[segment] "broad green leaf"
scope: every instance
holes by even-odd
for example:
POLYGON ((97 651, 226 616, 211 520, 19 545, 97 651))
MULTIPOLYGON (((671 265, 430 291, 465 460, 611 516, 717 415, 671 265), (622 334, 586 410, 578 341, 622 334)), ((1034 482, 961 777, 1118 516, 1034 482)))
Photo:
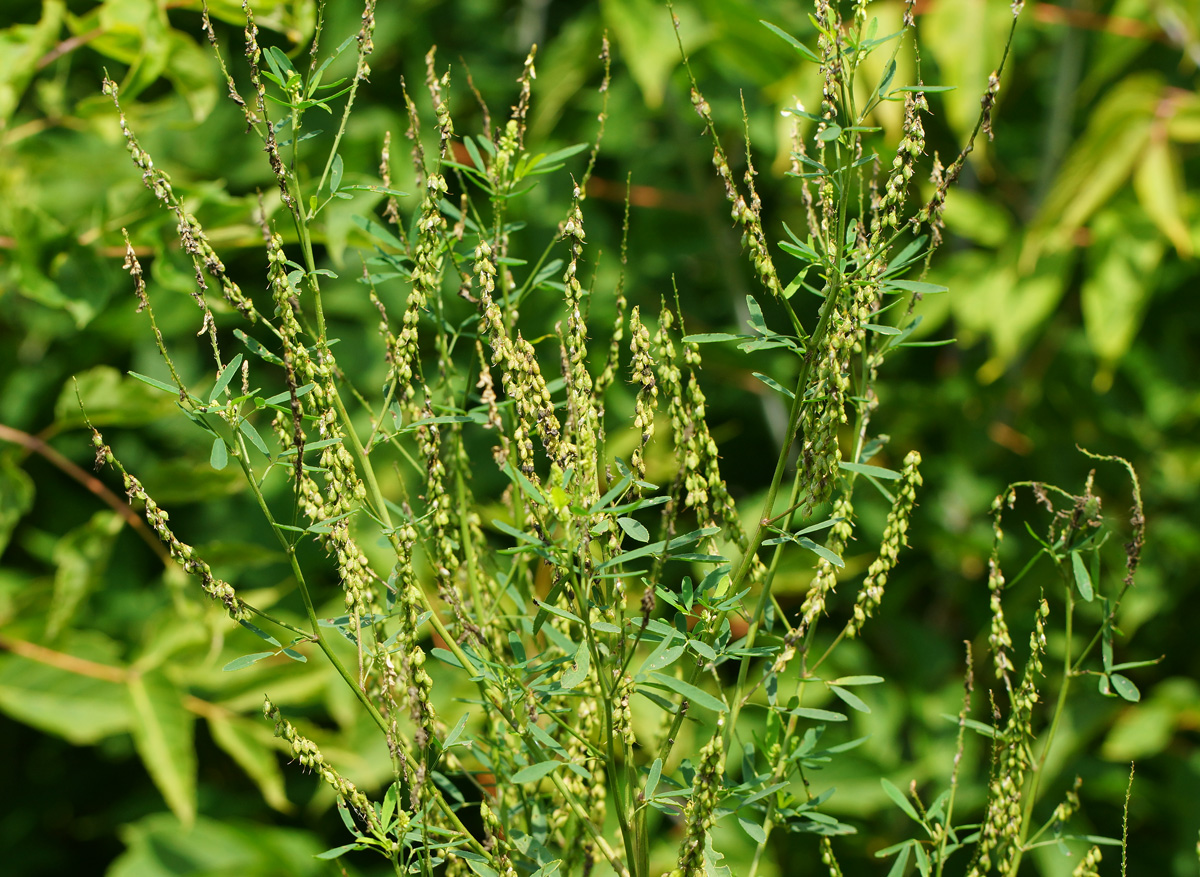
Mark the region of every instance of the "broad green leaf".
POLYGON ((1127 76, 1106 93, 1090 117, 1086 128, 1064 160, 1053 187, 1040 206, 1039 212, 1026 235, 1021 260, 1023 270, 1028 271, 1044 250, 1057 250, 1069 246, 1072 236, 1126 184, 1145 150, 1157 125, 1156 117, 1161 103, 1164 84, 1159 73, 1136 73, 1127 76))
MULTIPOLYGON (((87 676, 11 654, 0 654, 0 710, 12 718, 77 745, 92 745, 107 737, 128 731, 130 725, 130 714, 122 683, 87 676)), ((123 668, 108 665, 109 655, 89 648, 78 649, 72 641, 70 651, 57 652, 67 659, 80 658, 86 661, 105 661, 115 680, 123 677, 123 668)))
POLYGON ((192 829, 183 829, 173 814, 160 812, 122 826, 121 839, 127 848, 107 870, 106 877, 178 877, 276 875, 292 877, 329 877, 328 867, 315 857, 324 849, 320 839, 307 830, 274 827, 262 822, 249 822, 221 812, 221 821, 199 817, 192 829))
POLYGON ((110 366, 97 366, 75 376, 73 380, 65 382, 55 404, 55 425, 61 430, 79 427, 84 423, 84 414, 98 428, 109 426, 138 426, 156 421, 176 411, 177 391, 172 387, 173 397, 167 397, 149 387, 146 382, 125 376, 117 369, 110 366), (84 409, 79 408, 81 398, 84 409))
POLYGON ((125 524, 123 518, 114 512, 105 510, 94 514, 87 523, 72 530, 60 538, 54 549, 55 572, 53 594, 46 625, 46 637, 54 640, 72 621, 79 607, 100 584, 108 568, 115 540, 125 524))
POLYGON ((1103 758, 1115 762, 1127 762, 1158 755, 1167 749, 1176 738, 1177 730, 1186 722, 1200 700, 1200 685, 1193 678, 1173 677, 1157 683, 1152 693, 1138 708, 1120 711, 1106 737, 1101 753, 1103 758))
POLYGON ((1184 182, 1178 151, 1168 141, 1164 127, 1157 127, 1149 139, 1133 177, 1134 189, 1144 210, 1157 227, 1172 243, 1181 258, 1190 259, 1193 251, 1191 236, 1184 211, 1188 190, 1184 182))
MULTIPOLYGON (((600 5, 603 22, 613 36, 623 58, 648 107, 653 110, 661 107, 671 73, 679 65, 679 53, 671 20, 653 0, 602 0, 600 5)), ((681 16, 681 36, 685 52, 690 52, 704 39, 704 35, 696 32, 695 16, 681 16)))
POLYGON ((188 35, 173 27, 166 34, 166 64, 162 74, 174 85, 175 93, 185 100, 189 108, 192 122, 198 124, 204 121, 214 109, 221 95, 218 86, 219 79, 213 67, 211 55, 188 35))
POLYGON ((712 832, 706 832, 703 855, 704 871, 705 877, 734 877, 730 866, 722 864, 725 855, 716 850, 713 845, 712 832))
POLYGON ((13 531, 21 519, 32 507, 35 493, 33 480, 29 476, 17 463, 12 453, 0 453, 0 556, 2 556, 13 531))
POLYGON ((1096 389, 1105 391, 1111 383, 1113 372, 1130 348, 1142 325, 1144 315, 1156 286, 1156 279, 1165 248, 1161 235, 1135 205, 1128 204, 1101 212, 1092 223, 1093 241, 1086 255, 1086 267, 1080 292, 1080 302, 1088 344, 1102 363, 1095 380, 1096 389))
POLYGON ((183 693, 160 672, 129 675, 127 685, 135 746, 149 774, 173 812, 185 827, 191 827, 196 815, 196 764, 193 737, 194 716, 183 706, 183 693))
POLYGON ((55 45, 62 30, 67 6, 63 0, 42 0, 40 18, 36 24, 14 24, 0 31, 0 127, 7 128, 8 121, 18 106, 25 91, 39 69, 39 62, 55 45))
MULTIPOLYGON (((988 77, 998 60, 994 48, 1004 45, 1012 14, 1008 4, 962 1, 931 5, 921 18, 922 69, 924 69, 926 52, 938 71, 940 80, 960 87, 935 106, 944 107, 939 114, 954 133, 956 142, 964 142, 974 127, 979 114, 979 96, 987 86, 988 77)), ((939 87, 921 86, 919 90, 931 92, 939 87)), ((905 90, 917 90, 916 86, 907 86, 905 90)))
POLYGON ((284 779, 275 747, 269 744, 274 737, 269 729, 256 720, 248 720, 234 714, 225 715, 214 710, 205 715, 209 731, 214 741, 243 771, 257 786, 265 802, 279 812, 291 812, 293 808, 286 795, 284 779))

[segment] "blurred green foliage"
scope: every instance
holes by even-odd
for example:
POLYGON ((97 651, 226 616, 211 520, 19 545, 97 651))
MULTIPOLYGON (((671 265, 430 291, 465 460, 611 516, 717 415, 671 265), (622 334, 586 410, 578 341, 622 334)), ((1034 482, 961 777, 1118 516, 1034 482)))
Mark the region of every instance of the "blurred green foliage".
MULTIPOLYGON (((381 763, 351 697, 320 668, 266 662, 232 675, 219 668, 259 642, 228 627, 181 582, 143 527, 132 526, 93 478, 76 395, 184 532, 202 534, 213 566, 266 608, 285 571, 245 524, 234 482, 205 465, 207 451, 167 416, 174 405, 124 372, 160 373, 122 266, 124 226, 149 269, 161 326, 169 341, 196 333, 189 271, 169 219, 144 189, 125 151, 111 103, 99 94, 103 69, 120 82, 125 109, 154 160, 167 169, 241 286, 256 290, 266 278, 251 208, 277 198, 267 166, 230 101, 200 30, 199 1, 42 2, 0 6, 0 672, 0 737, 10 757, 0 818, 0 853, 7 874, 110 873, 115 875, 333 873, 310 856, 341 841, 331 797, 310 777, 282 770, 271 728, 255 716, 263 688, 309 721, 308 732, 363 785, 381 780, 381 763)), ((1084 758, 1082 774, 1097 832, 1119 836, 1126 761, 1138 761, 1129 825, 1134 873, 1192 874, 1200 815, 1200 664, 1192 624, 1200 615, 1200 480, 1197 271, 1200 214, 1189 182, 1200 169, 1200 6, 1193 0, 1118 0, 1112 3, 1028 4, 1000 99, 995 140, 977 150, 946 211, 951 237, 928 277, 953 291, 924 301, 924 332, 961 342, 903 357, 881 400, 897 446, 922 449, 926 487, 913 531, 916 552, 893 581, 888 622, 855 648, 885 657, 895 674, 858 761, 862 775, 837 776, 838 802, 882 848, 901 830, 875 778, 905 768, 898 784, 947 774, 954 742, 941 715, 958 709, 960 641, 986 628, 985 565, 992 537, 986 508, 1006 482, 1026 478, 1080 484, 1090 467, 1074 446, 1129 458, 1142 475, 1150 534, 1137 590, 1127 599, 1126 660, 1167 657, 1144 675, 1142 705, 1098 699, 1064 732, 1084 758)), ((458 125, 482 125, 459 58, 492 110, 508 105, 528 45, 540 43, 530 135, 548 151, 595 136, 602 33, 612 39, 616 66, 602 157, 589 196, 589 233, 606 253, 597 270, 615 271, 626 176, 631 178, 630 299, 651 304, 677 280, 690 331, 737 330, 749 280, 682 79, 668 13, 654 0, 424 1, 380 6, 371 74, 341 149, 349 177, 374 175, 384 134, 406 128, 398 81, 422 82, 428 47, 456 69, 453 97, 458 125)), ((794 0, 694 0, 676 5, 701 84, 736 153, 744 99, 768 217, 790 222, 802 210, 797 187, 783 179, 789 147, 781 109, 820 100, 814 72, 757 22, 763 18, 810 38, 805 6, 794 0)), ((929 148, 949 157, 969 132, 1010 13, 1004 0, 939 0, 918 5, 924 80, 960 84, 933 106, 929 148)), ((782 415, 742 363, 714 349, 705 362, 726 477, 742 495, 761 482, 782 415)), ((345 365, 369 368, 376 316, 350 281, 329 296, 345 365)), ((263 42, 302 56, 317 19, 312 1, 256 3, 263 42)), ((363 233, 351 217, 372 205, 365 197, 335 208, 321 258, 352 278, 363 233)), ((209 4, 228 58, 240 47, 241 5, 225 0, 209 4)), ((553 183, 529 196, 526 221, 552 228, 565 202, 553 183)), ((359 8, 339 1, 326 9, 326 40, 355 31, 359 8)), ((800 568, 782 576, 776 593, 798 605, 809 580, 800 568)), ((1121 472, 1099 471, 1099 489, 1124 497, 1121 472)), ((1064 873, 1052 846, 1038 862, 1044 874, 1064 873)), ((881 19, 899 21, 900 3, 874 4, 881 19)), ((849 859, 842 865, 863 874, 879 863, 849 859)), ((1074 778, 1055 774, 1046 783, 1061 791, 1074 778)), ((182 355, 194 378, 204 366, 182 355)), ((1105 511, 1124 516, 1123 498, 1105 511)))

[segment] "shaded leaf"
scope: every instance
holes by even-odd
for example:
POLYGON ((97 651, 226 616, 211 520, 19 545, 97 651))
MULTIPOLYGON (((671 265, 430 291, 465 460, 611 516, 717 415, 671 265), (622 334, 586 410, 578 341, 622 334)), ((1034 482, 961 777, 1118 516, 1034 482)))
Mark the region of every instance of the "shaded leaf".
POLYGON ((196 765, 193 737, 194 716, 184 707, 180 690, 161 673, 130 674, 127 685, 135 746, 148 772, 174 814, 186 826, 193 824, 196 814, 196 765))

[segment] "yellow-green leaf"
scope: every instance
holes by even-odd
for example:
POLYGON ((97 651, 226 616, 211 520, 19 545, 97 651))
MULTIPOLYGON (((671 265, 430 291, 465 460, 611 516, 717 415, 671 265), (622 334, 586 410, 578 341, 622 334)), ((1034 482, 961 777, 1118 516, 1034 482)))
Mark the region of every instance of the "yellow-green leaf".
POLYGON ((1158 126, 1142 152, 1141 159, 1134 176, 1134 189, 1145 212, 1164 235, 1169 238, 1181 257, 1190 258, 1193 251, 1190 232, 1181 207, 1187 197, 1178 155, 1167 139, 1165 126, 1158 126))

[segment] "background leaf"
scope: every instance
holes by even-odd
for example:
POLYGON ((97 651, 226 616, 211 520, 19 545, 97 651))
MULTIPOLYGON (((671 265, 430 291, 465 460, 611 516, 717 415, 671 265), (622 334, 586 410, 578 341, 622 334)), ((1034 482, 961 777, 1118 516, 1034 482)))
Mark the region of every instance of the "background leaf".
POLYGON ((127 682, 132 730, 136 748, 150 775, 174 814, 186 828, 194 823, 196 815, 196 758, 193 743, 194 716, 183 706, 183 693, 160 672, 132 673, 127 682))

